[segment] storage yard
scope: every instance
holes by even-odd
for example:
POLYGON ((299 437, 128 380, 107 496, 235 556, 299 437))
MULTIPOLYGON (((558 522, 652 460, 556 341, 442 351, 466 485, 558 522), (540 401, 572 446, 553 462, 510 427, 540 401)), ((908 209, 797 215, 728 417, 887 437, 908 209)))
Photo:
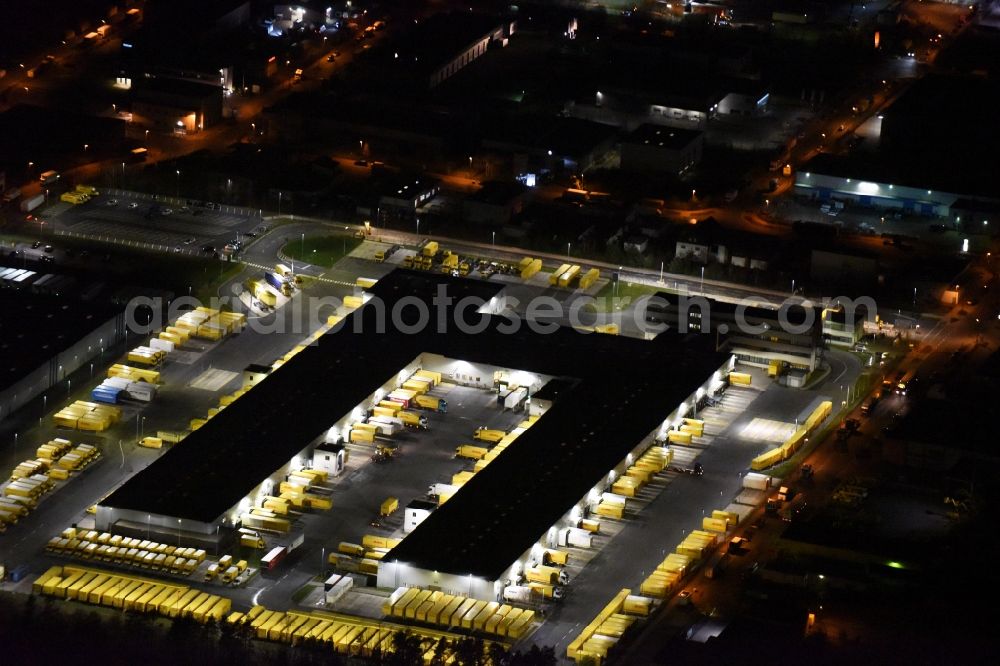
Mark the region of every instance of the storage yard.
MULTIPOLYGON (((760 500, 757 480, 741 480, 753 460, 782 442, 741 435, 754 419, 766 420, 798 442, 826 418, 830 405, 809 394, 773 394, 754 386, 761 375, 733 370, 733 360, 693 338, 662 336, 652 342, 565 329, 543 336, 525 327, 509 335, 500 330, 504 285, 399 269, 380 280, 360 278, 338 316, 285 353, 277 349, 240 373, 207 368, 195 359, 227 351, 224 341, 243 325, 228 313, 201 308, 163 328, 111 366, 88 399, 60 405, 54 423, 68 437, 51 441, 18 466, 0 521, 33 520, 26 504, 80 475, 63 493, 77 502, 77 512, 38 537, 37 562, 52 567, 34 581, 38 593, 140 612, 249 625, 259 639, 290 643, 313 638, 344 654, 364 655, 390 640, 393 627, 411 627, 426 641, 472 634, 503 643, 553 645, 567 658, 602 660, 627 629, 669 598, 760 500), (364 304, 374 295, 390 306, 406 294, 429 303, 442 283, 454 299, 479 298, 482 332, 377 330, 378 308, 364 304), (72 433, 120 432, 135 428, 129 471, 103 460, 118 452, 81 449, 72 433), (67 591, 86 574, 100 578, 103 590, 67 591), (128 583, 135 595, 106 591, 128 583), (93 473, 80 474, 94 460, 104 461, 93 473), (222 373, 209 392, 203 378, 222 373), (644 526, 665 525, 652 539, 644 526), (79 469, 61 464, 83 455, 79 469)), ((255 345, 260 336, 243 334, 234 345, 255 345)))

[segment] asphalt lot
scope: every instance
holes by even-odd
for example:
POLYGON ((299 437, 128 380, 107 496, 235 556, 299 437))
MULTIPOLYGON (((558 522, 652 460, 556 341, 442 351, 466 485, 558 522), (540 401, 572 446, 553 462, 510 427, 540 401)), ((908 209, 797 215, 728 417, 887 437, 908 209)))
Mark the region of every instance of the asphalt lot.
POLYGON ((59 232, 114 242, 137 242, 148 248, 199 254, 203 245, 211 244, 221 251, 225 244, 259 227, 262 221, 255 211, 229 206, 215 210, 197 204, 187 205, 186 201, 160 198, 154 200, 152 195, 110 190, 83 204, 52 207, 58 213, 47 215, 47 221, 59 232))

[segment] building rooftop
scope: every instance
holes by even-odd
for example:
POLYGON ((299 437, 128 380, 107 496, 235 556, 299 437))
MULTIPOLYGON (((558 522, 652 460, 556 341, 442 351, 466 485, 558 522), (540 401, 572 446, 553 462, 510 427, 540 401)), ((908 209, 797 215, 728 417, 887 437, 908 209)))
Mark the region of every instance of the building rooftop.
POLYGON ((588 154, 603 143, 611 141, 617 133, 617 128, 613 126, 576 118, 528 114, 497 114, 492 120, 485 122, 482 130, 484 140, 497 145, 543 153, 551 151, 550 155, 578 157, 588 154))
MULTIPOLYGON (((544 336, 522 324, 513 334, 502 329, 507 318, 465 314, 470 325, 483 316, 484 331, 439 330, 435 323, 423 331, 407 335, 385 321, 385 332, 374 333, 380 309, 369 304, 351 314, 342 327, 323 336, 130 480, 102 503, 106 506, 210 522, 237 504, 265 478, 326 432, 333 421, 363 401, 376 387, 353 381, 358 377, 390 377, 423 352, 553 376, 577 378, 577 384, 561 392, 549 412, 391 552, 387 558, 424 568, 490 577, 499 575, 636 445, 659 426, 672 410, 721 366, 727 356, 712 352, 703 337, 666 335, 649 342, 624 337, 580 333, 566 327, 544 336), (621 376, 623 358, 629 363, 629 382, 608 381, 621 376)), ((442 286, 456 304, 468 295, 486 302, 499 294, 501 285, 428 273, 396 270, 369 291, 386 303, 385 311, 404 296, 430 303, 442 286)))
POLYGON ((527 191, 527 186, 518 181, 488 181, 483 183, 481 188, 468 198, 471 201, 485 204, 498 205, 504 205, 527 191))
POLYGON ((701 136, 703 132, 697 130, 676 128, 650 124, 642 124, 623 138, 621 142, 675 150, 683 149, 701 136))
POLYGON ((392 60, 429 73, 446 64, 478 40, 502 27, 503 21, 497 17, 461 11, 455 11, 436 14, 421 22, 409 32, 399 37, 387 51, 391 51, 392 60))
POLYGON ((572 329, 563 328, 543 338, 533 333, 510 336, 490 334, 437 352, 476 362, 492 363, 555 376, 573 376, 580 379, 573 387, 561 392, 549 411, 438 509, 383 559, 419 568, 496 579, 617 464, 723 364, 726 355, 707 351, 706 339, 695 336, 664 335, 651 342, 601 334, 582 334, 572 329), (611 381, 622 376, 622 359, 628 362, 628 381, 611 381))
POLYGON ((924 117, 935 123, 958 123, 965 126, 981 122, 993 125, 995 121, 995 110, 1000 104, 1000 84, 984 78, 951 76, 931 74, 920 78, 901 95, 884 113, 887 119, 896 116, 907 116, 924 117))
MULTIPOLYGON (((699 303, 706 302, 713 317, 735 318, 739 311, 749 324, 754 324, 761 322, 776 322, 779 318, 780 308, 759 307, 691 295, 687 299, 689 313, 699 311, 699 303)), ((789 305, 784 311, 790 326, 799 326, 806 322, 806 306, 799 302, 789 305)), ((651 304, 659 302, 665 303, 671 308, 677 308, 681 297, 676 293, 661 291, 654 294, 651 304)), ((818 326, 821 319, 822 308, 812 306, 814 325, 818 326)), ((776 302, 775 305, 784 305, 776 302)))
POLYGON ((121 308, 53 296, 36 295, 17 290, 2 289, 0 293, 0 311, 17 315, 0 317, 0 390, 6 389, 48 361, 52 357, 68 348, 120 312, 121 308))
POLYGON ((141 97, 143 93, 147 92, 194 99, 203 99, 213 97, 221 97, 223 91, 221 86, 201 82, 165 77, 155 77, 137 81, 134 90, 134 94, 141 97))
MULTIPOLYGON (((840 178, 848 178, 919 189, 930 189, 940 194, 983 196, 994 200, 999 199, 991 171, 971 167, 960 168, 948 166, 940 159, 931 161, 918 154, 896 156, 882 151, 874 155, 861 154, 854 156, 837 155, 830 153, 819 153, 799 169, 801 175, 813 173, 840 178)), ((797 184, 802 179, 797 177, 797 184)))

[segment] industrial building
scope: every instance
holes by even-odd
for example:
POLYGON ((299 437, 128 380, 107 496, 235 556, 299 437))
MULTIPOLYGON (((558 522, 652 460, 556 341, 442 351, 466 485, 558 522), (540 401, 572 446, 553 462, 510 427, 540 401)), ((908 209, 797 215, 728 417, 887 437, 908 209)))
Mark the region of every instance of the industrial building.
POLYGON ((240 525, 240 516, 292 471, 311 465, 337 474, 338 454, 352 424, 420 368, 440 373, 448 382, 489 390, 515 384, 527 390, 529 411, 539 419, 440 507, 416 497, 405 509, 413 518, 410 532, 379 566, 378 586, 429 585, 492 601, 546 544, 553 545, 589 511, 627 466, 650 447, 662 445, 669 430, 696 411, 697 399, 722 385, 733 362, 731 354, 716 353, 702 336, 667 335, 648 341, 557 328, 545 334, 522 322, 515 330, 504 310, 503 285, 396 269, 368 291, 372 298, 334 329, 258 381, 256 386, 106 498, 97 509, 97 529, 159 531, 184 542, 213 543, 240 525), (417 301, 433 308, 425 327, 406 312, 417 301), (442 288, 456 305, 468 297, 471 308, 435 301, 442 288), (465 327, 453 325, 458 307, 464 312, 465 327), (382 316, 397 310, 405 314, 401 323, 382 316), (626 382, 621 372, 622 362, 630 364, 626 382))
POLYGON ((219 122, 222 118, 223 90, 219 85, 168 78, 153 78, 133 87, 133 100, 132 104, 133 122, 142 126, 180 134, 196 133, 219 122))
POLYGON ((875 153, 844 155, 821 153, 804 165, 795 176, 796 195, 821 200, 840 200, 871 208, 896 210, 915 215, 951 218, 957 223, 985 223, 995 220, 1000 199, 996 193, 993 164, 1000 140, 993 113, 1000 98, 1000 86, 986 79, 930 74, 914 83, 879 116, 879 146, 875 153))
POLYGON ((621 142, 621 168, 626 171, 666 173, 678 175, 697 165, 702 157, 704 142, 704 135, 702 131, 643 124, 624 137, 621 142))
POLYGON ((41 296, 3 288, 0 292, 0 310, 17 315, 0 319, 0 403, 0 421, 122 340, 126 333, 123 309, 51 296, 41 296))
POLYGON ((456 11, 447 13, 437 14, 418 24, 413 30, 397 39, 390 48, 392 60, 405 70, 412 81, 432 88, 441 84, 480 57, 494 44, 505 45, 506 40, 514 31, 515 23, 487 15, 456 11))
POLYGON ((779 309, 750 306, 697 296, 682 297, 670 292, 657 292, 646 304, 645 320, 652 324, 666 325, 673 331, 700 333, 711 339, 716 349, 731 351, 741 363, 766 368, 776 364, 782 364, 798 373, 806 373, 818 368, 822 336, 822 309, 810 306, 783 306, 779 309))

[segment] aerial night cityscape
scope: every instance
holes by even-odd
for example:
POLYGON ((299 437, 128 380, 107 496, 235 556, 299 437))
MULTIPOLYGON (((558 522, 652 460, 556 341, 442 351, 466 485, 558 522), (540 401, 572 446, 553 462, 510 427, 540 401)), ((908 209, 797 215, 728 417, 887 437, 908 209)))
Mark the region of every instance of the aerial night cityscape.
POLYGON ((301 0, 23 0, 0 3, 0 582, 0 656, 15 665, 102 664, 579 666, 682 664, 997 664, 1000 438, 991 417, 1000 386, 1000 68, 1000 0, 301 0))

